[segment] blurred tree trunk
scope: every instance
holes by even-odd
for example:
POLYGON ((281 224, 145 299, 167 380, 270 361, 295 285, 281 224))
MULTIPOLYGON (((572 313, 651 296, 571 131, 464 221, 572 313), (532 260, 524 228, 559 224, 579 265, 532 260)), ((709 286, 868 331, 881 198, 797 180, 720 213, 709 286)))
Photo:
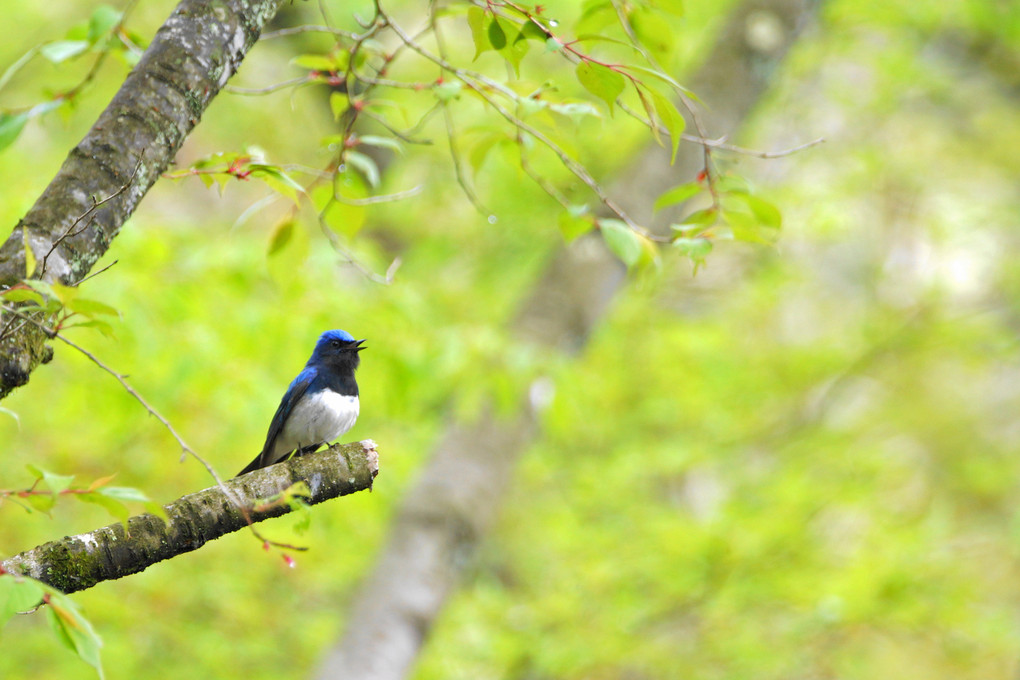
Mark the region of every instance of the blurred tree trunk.
MULTIPOLYGON (((519 458, 537 435, 536 409, 541 406, 541 385, 535 385, 515 418, 484 416, 475 424, 454 424, 443 436, 393 522, 390 537, 377 563, 369 572, 351 608, 345 635, 326 657, 316 674, 317 679, 396 680, 408 676, 432 625, 455 586, 473 550, 490 526, 519 458)), ((732 13, 698 74, 684 81, 707 103, 710 111, 702 120, 707 135, 733 134, 765 92, 772 75, 806 21, 813 16, 817 3, 810 0, 751 0, 740 4, 732 13)), ((596 238, 584 239, 560 253, 536 285, 513 324, 516 338, 529 338, 543 349, 577 354, 604 315, 613 296, 625 281, 625 273, 596 238)), ((637 157, 616 186, 615 195, 627 197, 623 205, 640 223, 651 224, 650 205, 662 190, 693 178, 704 163, 701 147, 687 145, 672 168, 662 150, 655 147, 637 157)))

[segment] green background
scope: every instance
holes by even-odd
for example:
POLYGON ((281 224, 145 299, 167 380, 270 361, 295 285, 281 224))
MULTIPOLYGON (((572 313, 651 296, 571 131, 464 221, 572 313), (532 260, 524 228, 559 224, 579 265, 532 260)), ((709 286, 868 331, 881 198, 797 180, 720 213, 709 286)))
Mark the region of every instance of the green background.
MULTIPOLYGON (((497 223, 475 213, 456 185, 444 146, 411 150, 387 172, 386 191, 424 184, 421 196, 369 210, 351 252, 380 271, 397 255, 403 260, 393 285, 378 285, 340 262, 314 228, 302 227, 282 254, 267 258, 267 244, 282 203, 238 226, 234 220, 267 190, 233 181, 222 196, 194 180, 158 182, 101 263, 119 262, 82 289, 121 311, 112 341, 86 329, 71 334, 129 379, 222 474, 231 474, 258 452, 277 401, 323 329, 340 327, 369 340, 360 373, 362 416, 347 438, 377 441, 382 469, 374 491, 316 507, 310 531, 298 537, 290 517, 264 525, 273 538, 310 545, 293 570, 244 531, 141 573, 73 596, 102 635, 107 678, 305 677, 344 627, 345 608, 385 538, 387 523, 446 422, 474 418, 488 397, 508 412, 533 376, 551 375, 556 397, 543 416, 544 435, 523 460, 498 523, 427 643, 417 678, 1015 678, 1020 642, 1017 503, 1020 474, 1020 270, 1015 263, 1020 207, 1020 14, 1010 2, 830 1, 796 46, 737 144, 775 150, 824 136, 824 145, 778 160, 722 157, 784 211, 783 237, 775 249, 720 243, 696 278, 681 257, 666 252, 661 271, 634 278, 576 361, 539 354, 506 323, 561 240, 554 204, 499 155, 488 161, 478 188, 497 223)), ((18 419, 0 413, 1 488, 29 485, 28 462, 87 482, 109 474, 163 503, 210 484, 199 464, 179 463, 176 443, 107 375, 58 343, 55 360, 3 403, 18 419)), ((255 98, 220 95, 178 157, 183 165, 210 152, 259 145, 276 162, 326 163, 317 142, 333 125, 320 91, 255 98)), ((120 82, 125 66, 111 59, 72 114, 35 121, 0 157, 0 223, 15 225, 120 82)), ((57 643, 41 615, 15 617, 0 636, 0 677, 90 677, 91 670, 57 643)), ((65 500, 50 517, 0 506, 0 551, 4 556, 111 521, 96 507, 65 500)), ((40 41, 59 38, 94 9, 86 2, 6 3, 1 63, 8 64, 40 41)), ((609 118, 580 126, 579 155, 607 178, 644 144, 640 131, 609 118)), ((675 27, 679 63, 691 69, 710 42, 728 6, 691 0, 675 27)), ((24 106, 80 76, 81 65, 58 68, 39 61, 0 93, 0 106, 24 106)), ((254 88, 293 76, 293 44, 257 46, 236 82, 254 88)), ((143 2, 128 24, 149 36, 173 5, 143 2)), ((557 2, 547 11, 570 19, 578 7, 557 2)), ((467 32, 447 38, 471 47, 467 32)))

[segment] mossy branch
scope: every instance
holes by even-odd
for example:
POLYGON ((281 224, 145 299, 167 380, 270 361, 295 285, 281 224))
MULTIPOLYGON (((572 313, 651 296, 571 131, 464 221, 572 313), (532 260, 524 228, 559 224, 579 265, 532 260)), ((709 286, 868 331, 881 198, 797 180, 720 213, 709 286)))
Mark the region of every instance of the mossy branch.
POLYGON ((86 533, 47 543, 0 562, 3 570, 32 577, 67 593, 83 590, 102 582, 140 572, 153 564, 199 548, 209 541, 244 528, 250 524, 292 512, 289 504, 265 502, 300 482, 306 483, 311 495, 303 499, 306 504, 314 504, 371 488, 378 471, 378 460, 374 442, 366 440, 331 446, 323 451, 299 457, 226 481, 222 487, 218 486, 185 496, 165 506, 168 522, 150 513, 128 518, 126 532, 123 524, 117 523, 86 533))

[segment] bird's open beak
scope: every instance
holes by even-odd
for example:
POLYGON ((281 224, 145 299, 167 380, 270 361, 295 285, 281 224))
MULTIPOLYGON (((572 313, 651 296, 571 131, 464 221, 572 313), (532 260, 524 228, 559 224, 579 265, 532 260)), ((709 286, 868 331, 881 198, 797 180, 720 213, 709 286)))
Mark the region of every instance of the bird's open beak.
POLYGON ((360 345, 365 342, 365 339, 360 339, 362 340, 357 340, 355 344, 355 351, 358 352, 362 351, 366 347, 360 345))

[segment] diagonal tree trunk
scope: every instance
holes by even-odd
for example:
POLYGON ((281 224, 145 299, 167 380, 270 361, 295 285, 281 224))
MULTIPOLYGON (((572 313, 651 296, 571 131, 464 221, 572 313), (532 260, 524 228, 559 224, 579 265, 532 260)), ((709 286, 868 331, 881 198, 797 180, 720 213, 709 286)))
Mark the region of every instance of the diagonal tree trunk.
MULTIPOLYGON (((490 525, 519 458, 538 433, 534 410, 542 401, 524 398, 517 418, 484 417, 475 425, 453 425, 441 440, 393 522, 389 540, 352 603, 345 636, 329 651, 315 675, 320 680, 397 680, 408 677, 430 629, 459 580, 467 559, 490 525)), ((689 83, 710 108, 707 134, 733 133, 765 92, 772 74, 816 7, 812 0, 749 0, 735 8, 704 65, 689 83)), ((624 282, 625 272, 596 239, 588 239, 561 253, 538 282, 513 325, 517 337, 530 338, 545 348, 576 355, 603 317, 613 296, 624 282)), ((703 159, 699 149, 688 148, 671 168, 660 150, 640 155, 619 183, 614 194, 630 198, 624 208, 643 223, 650 223, 649 206, 660 191, 689 179, 700 169, 703 159)))
MULTIPOLYGON (((233 75, 269 20, 275 15, 283 0, 222 0, 214 4, 203 0, 182 0, 83 140, 70 153, 53 180, 0 248, 0 290, 26 278, 26 242, 38 262, 33 277, 75 286, 107 250, 118 231, 168 165, 213 98, 233 75)), ((34 324, 23 324, 17 332, 4 332, 10 320, 0 312, 0 399, 27 382, 32 371, 52 354, 44 347, 45 334, 34 324)))

